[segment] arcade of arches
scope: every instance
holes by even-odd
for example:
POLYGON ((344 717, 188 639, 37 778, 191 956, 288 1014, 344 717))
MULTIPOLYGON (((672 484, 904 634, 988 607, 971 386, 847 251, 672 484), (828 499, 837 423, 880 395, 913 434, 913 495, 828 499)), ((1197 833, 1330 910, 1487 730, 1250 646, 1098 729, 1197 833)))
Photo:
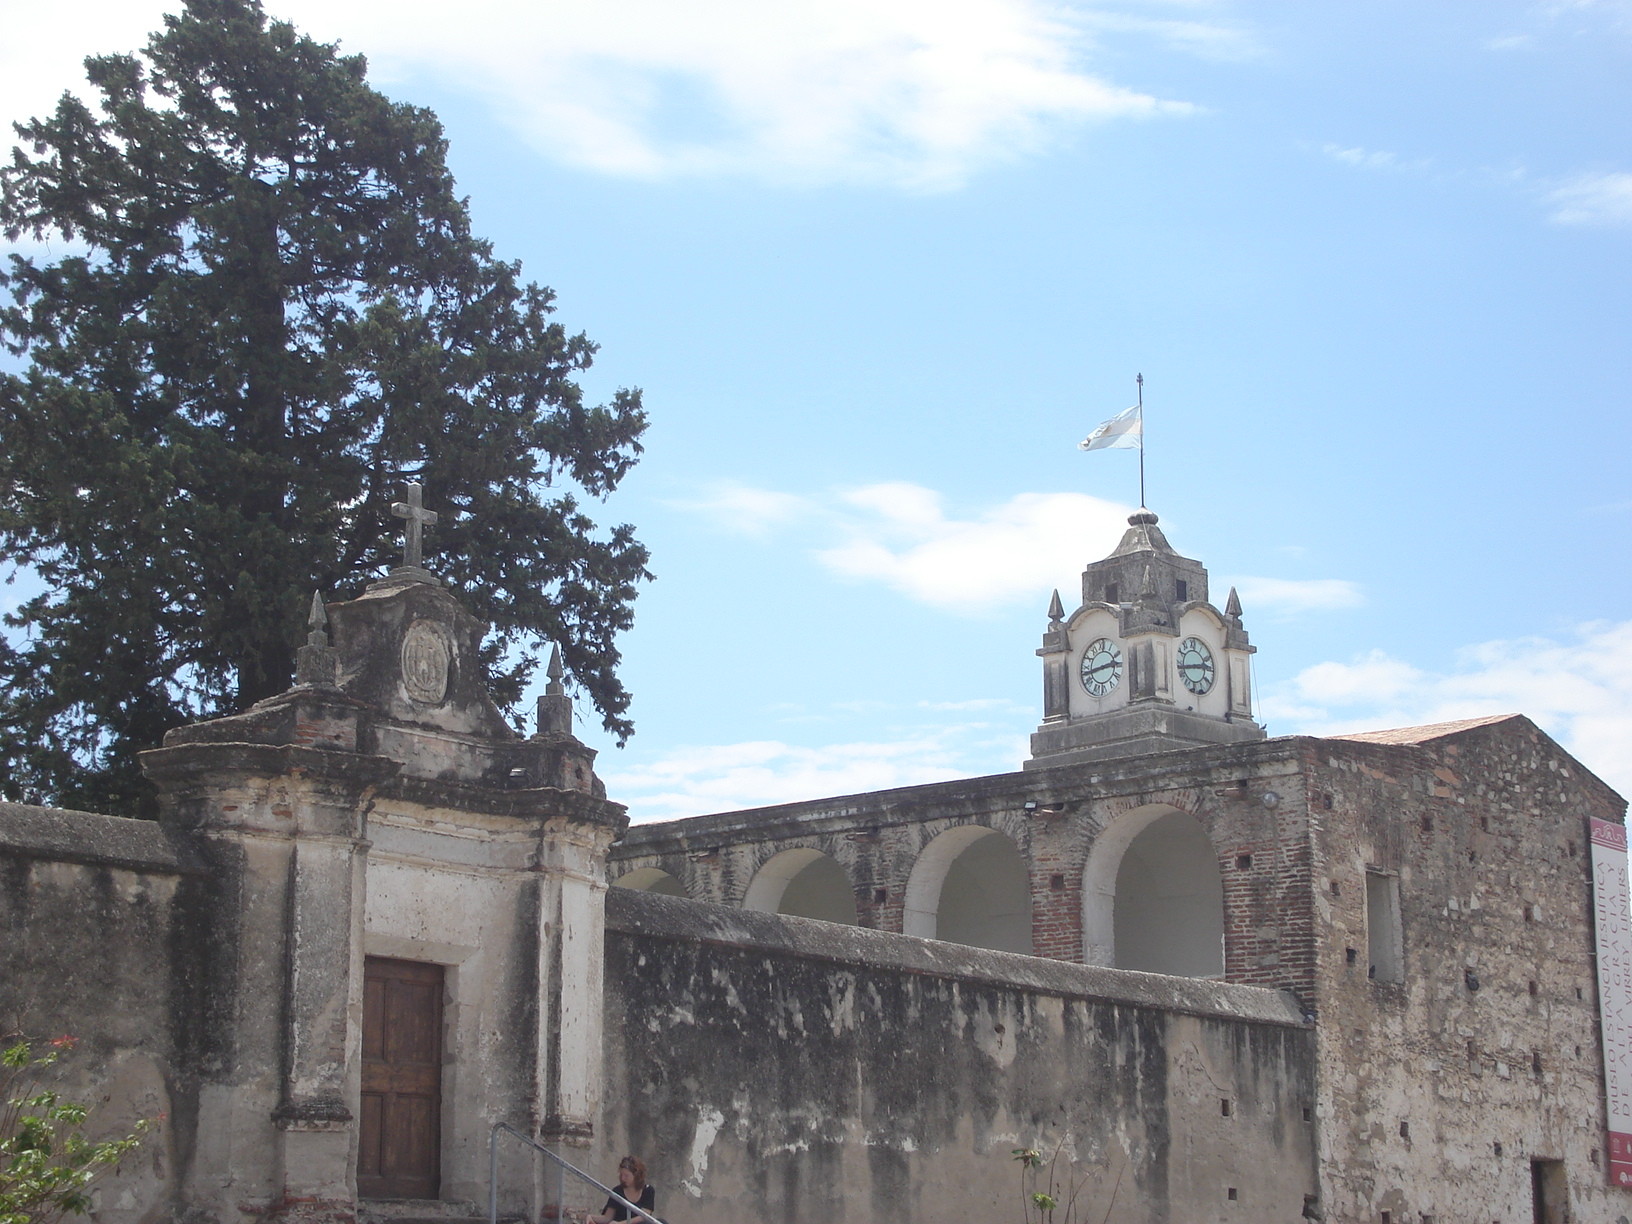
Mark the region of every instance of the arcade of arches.
MULTIPOLYGON (((977 823, 952 826, 931 839, 913 858, 898 911, 858 908, 870 886, 853 881, 840 861, 811 845, 778 850, 760 863, 739 898, 743 909, 856 925, 873 925, 915 936, 1004 951, 1032 954, 1035 921, 1033 871, 1016 842, 1002 831, 977 823)), ((1199 820, 1180 809, 1154 803, 1122 815, 1096 838, 1084 865, 1081 897, 1082 959, 1087 963, 1188 977, 1220 977, 1223 973, 1223 889, 1216 852, 1199 820)), ((614 886, 685 897, 683 881, 661 868, 643 865, 618 876, 614 886)), ((1042 880, 1044 890, 1061 877, 1042 880)))

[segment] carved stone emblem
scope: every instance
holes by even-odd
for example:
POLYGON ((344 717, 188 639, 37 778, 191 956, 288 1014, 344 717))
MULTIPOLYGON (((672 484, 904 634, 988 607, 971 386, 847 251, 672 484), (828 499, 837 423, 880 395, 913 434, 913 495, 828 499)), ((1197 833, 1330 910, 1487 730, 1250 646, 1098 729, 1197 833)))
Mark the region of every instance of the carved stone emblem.
POLYGON ((434 622, 419 620, 411 624, 404 638, 401 653, 401 662, 404 685, 410 698, 420 704, 432 705, 441 704, 446 694, 450 661, 449 647, 442 628, 434 622))

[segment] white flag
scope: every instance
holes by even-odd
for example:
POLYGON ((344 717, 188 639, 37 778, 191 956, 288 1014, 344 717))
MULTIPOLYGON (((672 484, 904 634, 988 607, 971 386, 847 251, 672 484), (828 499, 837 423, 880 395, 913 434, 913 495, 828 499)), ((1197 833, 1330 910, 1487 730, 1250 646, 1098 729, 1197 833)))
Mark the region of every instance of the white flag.
POLYGON ((1084 440, 1079 445, 1079 449, 1086 451, 1108 448, 1142 449, 1142 410, 1137 404, 1100 425, 1084 440))

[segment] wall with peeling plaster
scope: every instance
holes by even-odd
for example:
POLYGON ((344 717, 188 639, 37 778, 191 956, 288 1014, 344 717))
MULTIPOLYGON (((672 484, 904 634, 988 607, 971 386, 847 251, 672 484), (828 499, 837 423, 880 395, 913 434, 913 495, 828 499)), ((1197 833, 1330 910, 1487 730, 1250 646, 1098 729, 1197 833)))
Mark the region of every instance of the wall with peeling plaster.
MULTIPOLYGON (((574 1148, 601 1172, 629 1149, 649 1159, 667 1217, 723 1224, 1016 1218, 1022 1186, 1016 1146, 1053 1157, 1053 1191, 1079 1206, 1073 1224, 1300 1220, 1311 1198, 1329 1221, 1527 1221, 1533 1160, 1558 1161, 1571 1224, 1622 1224, 1632 1196, 1607 1184, 1586 820, 1622 821, 1625 803, 1522 717, 1443 728, 1196 749, 631 829, 611 870, 666 870, 715 904, 611 889, 602 920, 605 856, 622 811, 584 790, 487 791, 395 774, 397 761, 324 749, 322 756, 223 739, 161 750, 181 805, 167 824, 0 804, 0 1007, 38 1034, 76 1029, 86 1040, 65 1071, 108 1127, 165 1112, 168 1125, 103 1193, 98 1224, 311 1218, 345 1224, 355 1210, 352 1120, 324 1109, 356 1106, 360 960, 366 952, 445 965, 444 1194, 480 1198, 484 1129, 500 1118, 592 1146, 574 1148), (1186 812, 1216 852, 1222 889, 1224 982, 1093 966, 1095 905, 1125 832, 1154 812, 1186 812), (1018 846, 1028 872, 1035 958, 872 930, 902 922, 918 857, 939 838, 979 824, 1018 846), (738 909, 760 864, 796 847, 822 849, 848 874, 860 925, 831 924, 738 909), (1399 974, 1373 975, 1367 878, 1388 879, 1398 894, 1399 974)), ((503 1209, 535 1217, 549 1202, 530 1161, 512 1152, 501 1167, 503 1209)))
MULTIPOLYGON (((1620 1224, 1632 1216, 1632 1193, 1609 1186, 1605 1161, 1605 1114, 1586 821, 1623 821, 1626 804, 1523 716, 1508 716, 1324 740, 1305 737, 1164 753, 636 826, 614 848, 609 875, 651 880, 664 872, 687 897, 742 907, 762 866, 795 847, 822 852, 844 871, 856 896, 858 926, 898 932, 919 859, 950 831, 978 825, 1011 839, 1029 866, 1033 941, 1039 955, 1072 962, 1109 960, 1117 861, 1138 822, 1157 812, 1184 812, 1206 835, 1221 881, 1225 981, 1286 991, 1313 1021, 1314 1131, 1318 1146, 1319 1204, 1329 1221, 1530 1221, 1532 1160, 1561 1161, 1562 1205, 1570 1220, 1620 1224), (1398 974, 1371 975, 1367 878, 1386 879, 1398 894, 1398 974)), ((896 1031, 910 1060, 916 1014, 888 1013, 878 1022, 896 1031)), ((756 1128, 716 1101, 726 1132, 753 1137, 756 1128)), ((720 1025, 726 1044, 739 1041, 729 1013, 696 1026, 720 1025)), ((655 972, 647 966, 614 965, 613 974, 655 972)), ((1184 1210, 1207 1210, 1203 1195, 1184 1210)))
POLYGON ((1603 1156, 1605 1120, 1586 821, 1590 817, 1620 822, 1625 804, 1526 719, 1512 719, 1415 745, 1358 741, 1318 741, 1309 776, 1319 970, 1322 1163, 1331 1218, 1456 1221, 1530 1221, 1531 1160, 1561 1160, 1572 1222, 1632 1218, 1632 1193, 1608 1185, 1603 1156), (1366 870, 1398 879, 1403 967, 1399 982, 1379 981, 1368 972, 1366 870))
POLYGON ((152 823, 0 802, 0 1031, 48 1037, 70 1034, 80 1039, 49 1076, 51 1085, 93 1109, 89 1131, 94 1139, 127 1134, 140 1118, 164 1120, 98 1195, 101 1219, 136 1224, 166 1215, 177 1169, 192 1160, 192 1126, 200 1107, 201 1080, 181 1070, 186 1063, 218 1054, 222 1035, 212 1027, 210 988, 216 944, 196 936, 201 915, 211 910, 213 890, 198 856, 152 823))
POLYGON ((608 902, 607 1100, 601 1155, 608 1168, 623 1149, 643 1155, 676 1220, 740 1221, 1002 1220, 1020 1218, 1021 1171, 1013 1149, 1033 1147, 1054 1163, 1035 1186, 1076 1201, 1074 1219, 1145 1224, 1220 1220, 1295 1221, 1316 1189, 1314 1033, 1282 992, 1076 965, 615 889, 608 902))

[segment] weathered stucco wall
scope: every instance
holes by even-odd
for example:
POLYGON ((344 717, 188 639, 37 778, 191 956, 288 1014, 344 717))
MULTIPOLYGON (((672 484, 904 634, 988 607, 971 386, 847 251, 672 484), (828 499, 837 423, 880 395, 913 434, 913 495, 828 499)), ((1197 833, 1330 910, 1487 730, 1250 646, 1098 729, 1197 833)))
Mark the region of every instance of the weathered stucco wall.
POLYGON ((154 823, 0 802, 0 1029, 43 1039, 70 1033, 81 1040, 61 1061, 52 1080, 69 1098, 93 1106, 88 1132, 96 1139, 126 1133, 140 1118, 165 1120, 97 1191, 97 1219, 112 1224, 136 1224, 166 1216, 175 1172, 193 1161, 192 1137, 199 1108, 200 1080, 182 1068, 214 1057, 225 1034, 210 1021, 216 933, 206 927, 200 938, 198 916, 213 909, 211 895, 218 883, 185 848, 154 823))
POLYGON ((1625 803, 1527 721, 1515 718, 1410 745, 1380 734, 1368 742, 1310 740, 1309 778, 1321 947, 1319 980, 1322 1160, 1331 1219, 1413 1221, 1530 1221, 1532 1216, 1532 1160, 1557 1161, 1569 1208, 1547 1219, 1614 1223, 1632 1216, 1632 1195, 1608 1185, 1602 1159, 1605 1125, 1586 818, 1621 821, 1625 803), (1400 962, 1396 974, 1371 972, 1370 926, 1386 916, 1367 912, 1367 872, 1398 884, 1400 962))
POLYGON ((1269 990, 1081 966, 615 889, 608 899, 606 1064, 608 1099, 597 1167, 611 1168, 623 1150, 644 1156, 673 1218, 731 1224, 769 1218, 794 1224, 1017 1219, 1020 1215, 1021 1174, 1012 1150, 1026 1146, 1058 1158, 1053 1175, 1061 1204, 1076 1191, 1076 1221, 1099 1221, 1113 1204, 1119 1224, 1301 1221, 1306 1198, 1316 1192, 1313 1034, 1288 996, 1269 990))

